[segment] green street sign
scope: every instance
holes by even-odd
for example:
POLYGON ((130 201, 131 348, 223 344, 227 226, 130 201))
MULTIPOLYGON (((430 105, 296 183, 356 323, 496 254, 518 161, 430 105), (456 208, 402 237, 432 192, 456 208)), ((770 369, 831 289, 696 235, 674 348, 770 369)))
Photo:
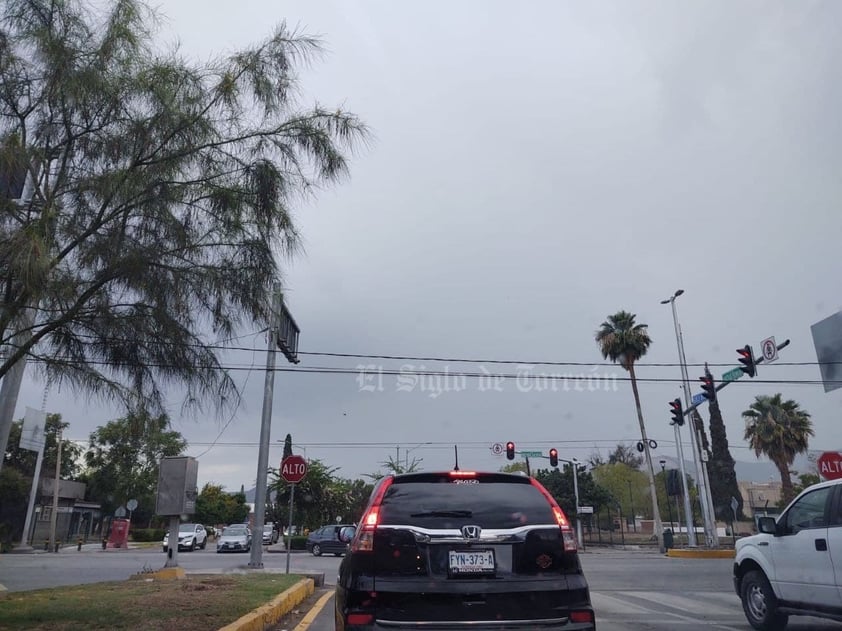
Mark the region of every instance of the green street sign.
POLYGON ((539 451, 521 451, 520 454, 526 457, 539 457, 543 456, 543 452, 539 451))
POLYGON ((740 367, 729 370, 722 375, 722 381, 725 382, 735 381, 741 377, 745 374, 740 367))

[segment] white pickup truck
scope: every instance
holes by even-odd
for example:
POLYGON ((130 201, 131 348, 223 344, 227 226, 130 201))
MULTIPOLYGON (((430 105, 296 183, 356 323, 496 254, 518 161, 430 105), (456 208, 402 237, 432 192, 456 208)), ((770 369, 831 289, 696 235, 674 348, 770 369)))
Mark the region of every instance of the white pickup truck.
POLYGON ((759 517, 758 526, 760 533, 737 541, 733 577, 735 589, 741 599, 746 618, 752 627, 760 631, 778 631, 785 629, 790 615, 806 615, 842 621, 842 479, 812 485, 799 494, 777 519, 770 517, 759 517))

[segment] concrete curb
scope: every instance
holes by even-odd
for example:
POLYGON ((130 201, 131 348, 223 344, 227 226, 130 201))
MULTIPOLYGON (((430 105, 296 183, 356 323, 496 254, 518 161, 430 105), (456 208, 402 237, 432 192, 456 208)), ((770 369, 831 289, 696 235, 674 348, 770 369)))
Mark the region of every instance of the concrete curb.
POLYGON ((271 601, 265 605, 261 606, 232 623, 223 627, 218 631, 262 631, 277 623, 280 618, 290 612, 295 607, 315 592, 315 585, 313 579, 308 578, 300 581, 277 596, 271 601))
POLYGON ((153 572, 135 574, 130 577, 130 579, 137 580, 159 580, 163 581, 170 580, 178 580, 183 579, 187 576, 184 568, 178 566, 174 567, 165 567, 153 572))
POLYGON ((669 549, 667 552, 667 556, 677 558, 717 559, 734 558, 735 556, 735 551, 730 549, 710 550, 675 549, 669 549))
POLYGON ((8 592, 7 588, 2 584, 0 584, 0 600, 1 600, 7 596, 8 592))

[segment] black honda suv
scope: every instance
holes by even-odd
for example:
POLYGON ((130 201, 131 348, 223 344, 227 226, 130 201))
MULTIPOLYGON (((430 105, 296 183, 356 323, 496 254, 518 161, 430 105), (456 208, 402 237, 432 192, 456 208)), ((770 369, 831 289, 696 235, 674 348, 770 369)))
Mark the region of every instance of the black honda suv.
POLYGON ((594 631, 595 619, 586 580, 582 571, 573 530, 557 502, 536 479, 524 475, 453 470, 448 472, 404 474, 384 477, 375 488, 357 528, 344 528, 340 536, 350 547, 340 566, 335 599, 336 631, 388 629, 434 628, 438 631, 462 629, 594 631))

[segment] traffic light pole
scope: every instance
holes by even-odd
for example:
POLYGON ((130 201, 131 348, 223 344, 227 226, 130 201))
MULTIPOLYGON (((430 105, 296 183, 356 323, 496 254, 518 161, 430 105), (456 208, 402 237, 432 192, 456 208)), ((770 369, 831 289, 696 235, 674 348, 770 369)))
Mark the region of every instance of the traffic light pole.
POLYGON ((263 549, 262 542, 266 503, 269 448, 272 412, 276 355, 281 297, 279 287, 275 286, 273 290, 271 320, 269 328, 264 394, 261 423, 256 483, 253 531, 252 545, 248 567, 254 569, 263 569, 262 555, 263 549))
MULTIPOLYGON (((707 507, 708 498, 707 491, 707 473, 701 455, 701 447, 702 443, 692 418, 688 417, 690 419, 689 430, 693 460, 696 470, 696 478, 702 506, 704 529, 707 542, 709 546, 713 545, 712 535, 715 535, 715 522, 711 524, 707 507)), ((692 516, 692 511, 683 454, 683 447, 678 425, 675 425, 675 431, 679 464, 682 481, 682 487, 685 509, 685 518, 688 530, 688 547, 698 546, 692 516)), ((690 406, 692 401, 682 337, 675 304, 675 295, 670 299, 676 336, 685 402, 685 406, 690 406)))
MULTIPOLYGON (((684 415, 686 416, 699 408, 699 404, 693 404, 684 411, 684 415)), ((724 381, 715 387, 715 392, 718 392, 729 385, 732 381, 724 381)), ((790 344, 790 340, 788 339, 783 342, 777 346, 777 350, 779 351, 786 347, 790 344)), ((764 358, 761 357, 755 360, 756 365, 760 364, 764 362, 764 358)))

